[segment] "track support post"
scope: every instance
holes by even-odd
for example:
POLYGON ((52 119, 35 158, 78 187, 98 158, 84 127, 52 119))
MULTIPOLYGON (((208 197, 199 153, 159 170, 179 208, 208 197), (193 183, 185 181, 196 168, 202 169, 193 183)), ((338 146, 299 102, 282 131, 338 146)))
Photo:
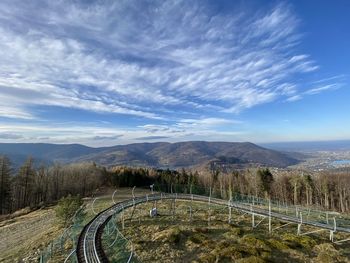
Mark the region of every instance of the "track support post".
POLYGON ((300 211, 300 223, 298 225, 297 231, 297 235, 300 235, 301 233, 301 229, 303 221, 302 211, 301 213, 300 211))
POLYGON ((269 233, 273 232, 272 231, 271 218, 271 199, 269 199, 269 233))
POLYGON ((231 200, 228 201, 229 214, 228 223, 231 224, 232 222, 232 213, 231 200))

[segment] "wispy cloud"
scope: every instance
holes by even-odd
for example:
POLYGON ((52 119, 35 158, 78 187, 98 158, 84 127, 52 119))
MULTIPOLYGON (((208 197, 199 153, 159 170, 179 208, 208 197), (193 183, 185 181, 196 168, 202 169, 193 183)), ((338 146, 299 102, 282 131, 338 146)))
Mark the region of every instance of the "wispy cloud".
POLYGON ((139 137, 134 139, 137 140, 144 141, 153 140, 157 140, 168 139, 171 137, 163 136, 145 136, 143 137, 139 137))
POLYGON ((303 99, 303 97, 312 95, 316 95, 323 92, 334 90, 336 90, 344 86, 343 81, 343 76, 335 76, 316 81, 310 82, 312 83, 307 84, 307 86, 312 86, 312 88, 310 88, 303 92, 301 92, 297 94, 293 94, 284 101, 288 102, 292 102, 297 101, 303 99))
POLYGON ((292 96, 286 99, 287 102, 292 102, 297 101, 302 99, 302 96, 300 95, 295 95, 293 96, 292 96))
POLYGON ((122 135, 117 135, 105 136, 101 136, 100 135, 92 137, 92 140, 98 141, 109 140, 116 140, 124 136, 122 135))
POLYGON ((22 137, 21 135, 14 133, 10 133, 10 132, 8 133, 4 132, 0 132, 0 139, 4 139, 6 140, 10 139, 11 140, 16 139, 14 140, 18 139, 21 139, 22 137))
POLYGON ((330 85, 318 86, 320 87, 313 88, 305 92, 306 95, 312 95, 320 93, 324 91, 337 89, 340 88, 340 85, 336 84, 328 84, 330 85))
POLYGON ((197 127, 194 129, 190 125, 185 127, 179 128, 177 124, 169 125, 167 129, 163 128, 167 125, 159 125, 159 128, 155 125, 147 125, 134 128, 121 128, 114 125, 104 126, 91 125, 91 123, 54 123, 52 122, 48 123, 36 122, 31 124, 25 123, 14 123, 2 124, 0 127, 0 142, 29 142, 64 143, 80 143, 92 146, 105 146, 138 142, 143 140, 146 141, 158 141, 165 140, 174 142, 181 140, 222 140, 235 141, 240 140, 241 131, 219 131, 215 129, 217 127, 197 127))
POLYGON ((0 2, 0 33, 2 37, 0 44, 0 89, 1 93, 0 110, 3 116, 14 118, 34 118, 37 114, 32 106, 57 106, 101 113, 126 114, 151 119, 166 119, 179 112, 179 105, 185 118, 187 112, 197 117, 215 112, 237 113, 245 109, 286 97, 286 91, 280 88, 289 85, 289 96, 297 92, 298 83, 291 83, 291 77, 313 71, 319 68, 307 54, 300 54, 296 48, 300 40, 298 29, 299 20, 288 5, 280 4, 269 10, 246 10, 245 13, 233 10, 228 14, 221 14, 211 11, 200 1, 154 1, 150 2, 128 1, 108 1, 86 4, 82 1, 5 1, 0 2), (11 108, 7 101, 13 101, 11 108))

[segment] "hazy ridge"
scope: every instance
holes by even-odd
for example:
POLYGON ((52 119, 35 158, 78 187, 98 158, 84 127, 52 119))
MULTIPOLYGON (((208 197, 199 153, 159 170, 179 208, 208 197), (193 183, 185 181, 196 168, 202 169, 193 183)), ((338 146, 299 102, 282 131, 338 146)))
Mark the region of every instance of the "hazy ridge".
POLYGON ((31 156, 41 162, 51 163, 56 161, 65 163, 89 161, 93 161, 101 165, 109 166, 118 165, 144 166, 177 168, 194 166, 203 164, 213 161, 232 164, 258 164, 267 166, 284 167, 298 163, 297 159, 284 153, 269 149, 247 142, 240 143, 234 142, 217 142, 195 141, 190 141, 186 142, 170 143, 165 142, 151 143, 139 143, 106 147, 94 148, 78 144, 13 143, 0 143, 0 153, 8 155, 13 161, 16 164, 24 161, 27 156, 31 156))

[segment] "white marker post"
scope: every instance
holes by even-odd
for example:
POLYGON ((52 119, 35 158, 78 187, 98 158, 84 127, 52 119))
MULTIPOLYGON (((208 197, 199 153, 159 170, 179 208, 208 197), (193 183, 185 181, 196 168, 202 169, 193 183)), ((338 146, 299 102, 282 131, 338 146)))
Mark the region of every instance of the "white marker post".
POLYGON ((99 198, 95 198, 92 204, 91 209, 92 207, 92 211, 96 216, 97 214, 94 209, 94 205, 95 201, 99 198))
POLYGON ((112 197, 112 201, 115 205, 116 203, 114 199, 114 197, 117 191, 117 189, 113 192, 112 197))
POLYGON ((272 230, 271 221, 271 199, 269 199, 269 232, 270 234, 272 230))

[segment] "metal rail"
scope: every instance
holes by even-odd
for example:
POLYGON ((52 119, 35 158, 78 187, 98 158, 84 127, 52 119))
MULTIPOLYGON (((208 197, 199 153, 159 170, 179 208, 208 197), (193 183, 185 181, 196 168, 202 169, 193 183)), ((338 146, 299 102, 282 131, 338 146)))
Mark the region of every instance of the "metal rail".
MULTIPOLYGON (((117 203, 109 208, 96 215, 83 229, 79 237, 76 251, 77 257, 79 263, 94 263, 109 262, 102 248, 101 239, 102 232, 104 227, 115 213, 117 214, 127 208, 151 201, 155 201, 167 199, 175 199, 193 201, 208 203, 209 199, 211 204, 214 204, 232 208, 247 214, 252 214, 266 217, 270 216, 284 222, 300 224, 300 218, 292 216, 288 216, 283 214, 269 211, 269 210, 256 207, 252 210, 251 205, 238 202, 229 202, 226 200, 204 196, 188 194, 175 194, 159 193, 136 198, 117 203)), ((334 226, 313 221, 306 221, 308 220, 302 222, 302 224, 312 226, 326 230, 334 231, 334 226)), ((340 227, 336 227, 336 232, 341 232, 350 233, 350 228, 340 227)), ((131 260, 132 252, 131 253, 128 262, 131 260)))

